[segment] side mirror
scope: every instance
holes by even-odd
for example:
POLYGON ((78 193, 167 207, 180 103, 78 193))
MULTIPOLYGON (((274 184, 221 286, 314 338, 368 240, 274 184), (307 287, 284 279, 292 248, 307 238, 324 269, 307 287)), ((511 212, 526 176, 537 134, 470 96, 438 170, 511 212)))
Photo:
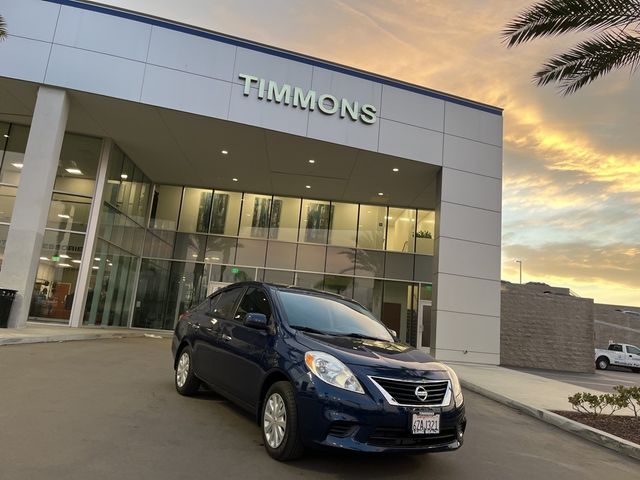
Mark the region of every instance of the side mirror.
POLYGON ((388 329, 389 332, 392 336, 393 337, 397 339, 398 337, 397 333, 396 331, 392 329, 388 329))
POLYGON ((267 318, 264 314, 260 313, 251 312, 246 314, 244 321, 245 326, 257 329, 266 330, 268 327, 268 322, 267 318))

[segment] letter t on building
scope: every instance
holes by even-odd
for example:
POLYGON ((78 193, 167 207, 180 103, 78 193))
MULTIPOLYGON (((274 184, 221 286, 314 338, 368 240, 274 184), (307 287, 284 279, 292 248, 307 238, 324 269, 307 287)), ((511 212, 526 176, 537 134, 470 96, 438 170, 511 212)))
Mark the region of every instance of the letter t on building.
POLYGON ((249 96, 250 92, 251 84, 253 82, 258 82, 258 77, 253 76, 246 74, 241 74, 243 73, 239 74, 239 78, 244 80, 244 90, 243 92, 244 96, 249 96))

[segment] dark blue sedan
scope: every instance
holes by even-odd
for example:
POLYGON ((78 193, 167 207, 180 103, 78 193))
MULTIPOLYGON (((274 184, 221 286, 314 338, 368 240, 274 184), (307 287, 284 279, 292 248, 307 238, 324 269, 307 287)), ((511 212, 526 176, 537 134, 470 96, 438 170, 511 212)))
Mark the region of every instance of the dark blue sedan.
POLYGON ((299 457, 305 448, 332 447, 368 452, 418 452, 455 450, 462 445, 466 422, 462 392, 456 375, 448 366, 437 362, 424 352, 396 341, 394 334, 358 303, 340 296, 318 291, 253 282, 231 285, 215 292, 200 305, 182 316, 175 329, 172 345, 176 390, 183 395, 194 395, 203 383, 254 414, 261 427, 266 450, 274 459, 287 460, 299 457))

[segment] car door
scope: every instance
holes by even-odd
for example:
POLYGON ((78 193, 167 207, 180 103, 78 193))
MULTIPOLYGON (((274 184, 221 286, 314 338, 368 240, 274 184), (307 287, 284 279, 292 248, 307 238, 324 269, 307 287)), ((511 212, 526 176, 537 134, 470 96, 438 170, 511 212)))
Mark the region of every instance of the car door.
POLYGON ((222 387, 221 382, 220 367, 222 358, 221 351, 221 331, 222 323, 235 309, 236 303, 243 291, 244 287, 235 287, 213 295, 208 309, 205 314, 198 317, 198 324, 193 323, 196 330, 196 339, 194 351, 195 364, 194 369, 197 376, 212 386, 222 387))
POLYGON ((625 361, 624 354, 622 351, 622 345, 618 344, 613 344, 609 346, 610 358, 612 364, 617 365, 625 365, 625 361))
POLYGON ((250 407, 257 405, 261 383, 265 370, 265 356, 274 337, 271 333, 272 329, 272 310, 268 295, 263 288, 256 286, 248 286, 233 316, 221 325, 221 340, 224 359, 222 362, 224 366, 221 370, 224 388, 241 402, 250 407), (244 317, 250 312, 263 313, 271 324, 268 330, 252 328, 244 325, 244 317))
POLYGON ((640 368, 640 349, 634 346, 630 345, 626 347, 627 351, 628 366, 635 368, 640 368))

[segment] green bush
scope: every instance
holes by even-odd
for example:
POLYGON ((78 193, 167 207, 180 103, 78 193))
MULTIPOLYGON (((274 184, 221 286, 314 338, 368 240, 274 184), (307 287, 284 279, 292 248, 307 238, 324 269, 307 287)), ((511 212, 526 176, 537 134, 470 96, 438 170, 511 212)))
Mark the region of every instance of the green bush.
POLYGON ((608 410, 608 416, 624 408, 629 408, 633 411, 635 419, 638 420, 640 415, 640 387, 626 387, 622 385, 617 385, 614 389, 616 393, 610 394, 595 394, 587 392, 577 393, 568 397, 568 400, 574 410, 580 413, 585 413, 593 415, 599 415, 608 410))

